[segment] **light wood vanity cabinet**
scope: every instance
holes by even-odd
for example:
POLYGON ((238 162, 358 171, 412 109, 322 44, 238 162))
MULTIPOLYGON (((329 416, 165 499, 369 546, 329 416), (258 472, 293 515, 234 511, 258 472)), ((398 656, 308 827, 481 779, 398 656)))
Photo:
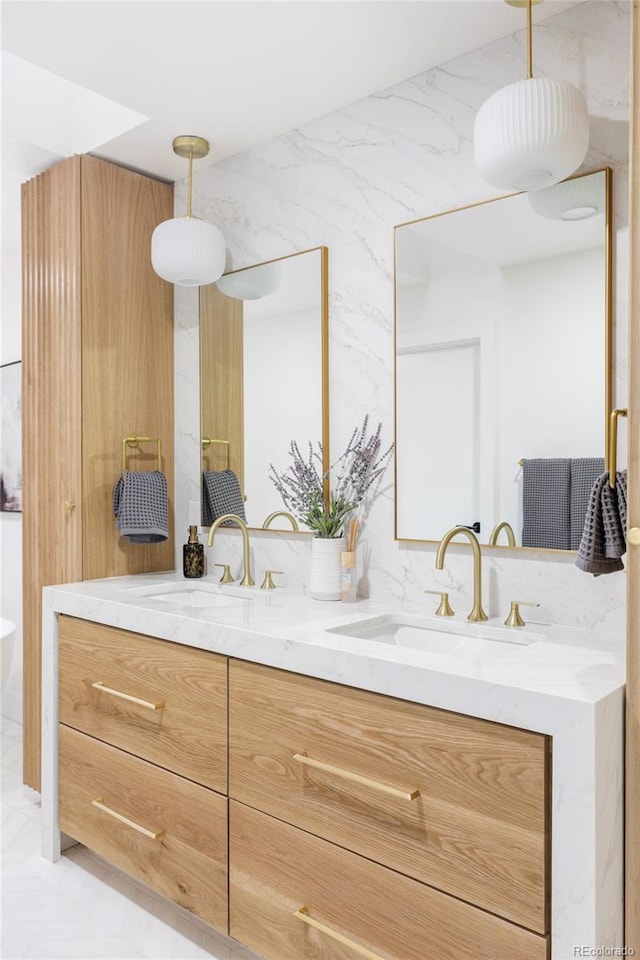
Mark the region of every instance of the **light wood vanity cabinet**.
MULTIPOLYGON (((292 917, 298 906, 307 905, 317 919, 345 934, 353 910, 352 940, 362 944, 361 931, 372 927, 364 942, 377 944, 371 955, 409 960, 425 957, 425 943, 443 943, 433 957, 484 957, 502 960, 547 957, 549 946, 549 828, 548 817, 549 738, 536 734, 233 659, 230 663, 229 795, 231 799, 230 932, 270 960, 286 960, 306 955, 283 947, 290 930, 298 947, 305 942, 304 921, 292 917), (400 902, 390 929, 406 933, 407 941, 396 941, 381 929, 389 918, 376 897, 357 891, 361 878, 363 890, 406 891, 410 920, 405 928, 400 902), (236 800, 271 816, 256 820, 252 838, 251 817, 236 800), (299 856, 290 856, 289 843, 299 846, 299 856), (271 817, 292 825, 285 832, 271 817), (274 875, 269 908, 269 874, 274 875), (474 934, 465 947, 461 946, 471 930, 474 934)), ((341 957, 334 943, 308 956, 341 957)))
POLYGON ((60 829, 222 931, 228 931, 227 744, 227 658, 73 617, 59 616, 59 815, 60 829))
POLYGON ((59 828, 269 960, 348 960, 357 955, 387 960, 547 960, 549 954, 549 739, 537 734, 210 653, 62 615, 59 619, 59 828))
MULTIPOLYGON (((23 529, 24 611, 24 783, 40 790, 41 593, 43 585, 174 569, 173 533, 165 543, 133 546, 117 534, 112 511, 112 488, 122 469, 122 440, 130 434, 160 438, 170 503, 173 499, 173 287, 155 275, 150 262, 150 237, 157 224, 173 216, 173 186, 90 156, 73 156, 36 176, 22 186, 23 340, 22 406, 24 498, 23 529)), ((157 468, 154 445, 145 444, 132 453, 127 465, 136 470, 157 468)))

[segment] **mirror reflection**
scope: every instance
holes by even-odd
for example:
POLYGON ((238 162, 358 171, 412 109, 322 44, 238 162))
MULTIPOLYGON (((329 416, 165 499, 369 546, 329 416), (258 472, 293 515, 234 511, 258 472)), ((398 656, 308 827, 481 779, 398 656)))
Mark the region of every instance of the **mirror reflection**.
POLYGON ((396 538, 437 541, 453 525, 467 526, 479 533, 479 541, 546 549, 577 549, 590 489, 604 469, 605 434, 611 402, 610 349, 610 170, 600 170, 531 194, 512 195, 396 226, 395 312, 396 414, 396 538))
MULTIPOLYGON (((202 484, 202 525, 209 525, 223 513, 232 512, 246 520, 249 527, 262 527, 270 515, 285 509, 268 475, 269 465, 275 459, 281 462, 294 439, 304 448, 309 441, 322 440, 328 466, 327 272, 328 248, 320 247, 226 274, 216 283, 200 288, 200 321, 202 484)), ((281 515, 269 520, 271 529, 291 529, 291 523, 281 515)))

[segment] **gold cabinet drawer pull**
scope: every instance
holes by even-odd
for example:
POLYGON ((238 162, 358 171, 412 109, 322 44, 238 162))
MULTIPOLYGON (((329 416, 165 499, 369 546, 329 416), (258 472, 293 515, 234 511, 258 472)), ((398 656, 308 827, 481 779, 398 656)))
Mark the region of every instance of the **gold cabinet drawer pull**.
POLYGON ((294 916, 302 921, 306 924, 318 930, 333 939, 350 948, 357 953, 372 960, 384 960, 381 956, 356 943, 309 916, 307 907, 304 906, 295 911, 294 916))
POLYGON ((92 805, 110 816, 135 830, 140 833, 154 840, 156 840, 163 836, 164 831, 153 832, 118 813, 104 804, 102 796, 98 799, 91 801, 92 805))
POLYGON ((162 710, 165 706, 164 702, 156 703, 150 702, 125 693, 106 686, 101 682, 93 682, 90 686, 102 692, 128 701, 152 710, 162 710))
POLYGON ((418 789, 410 791, 401 790, 334 766, 308 757, 306 753, 298 754, 293 754, 293 759, 297 761, 313 768, 319 769, 351 781, 377 790, 398 798, 411 801, 419 797, 420 793, 418 789))

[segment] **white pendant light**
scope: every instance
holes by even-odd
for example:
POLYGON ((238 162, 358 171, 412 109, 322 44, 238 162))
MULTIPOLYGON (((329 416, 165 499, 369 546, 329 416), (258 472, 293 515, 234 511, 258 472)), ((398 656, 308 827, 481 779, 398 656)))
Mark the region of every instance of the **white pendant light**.
POLYGON ((156 273, 168 282, 184 286, 197 286, 209 284, 217 280, 223 273, 226 261, 226 254, 224 236, 217 226, 192 216, 192 160, 206 157, 209 152, 209 144, 204 138, 193 136, 179 136, 173 140, 173 149, 176 154, 189 160, 187 214, 183 217, 172 218, 159 224, 153 232, 151 242, 151 262, 156 273))
POLYGON ((280 262, 274 261, 224 275, 215 283, 219 290, 228 297, 244 300, 254 300, 263 298, 275 292, 281 284, 282 274, 282 267, 280 262))
POLYGON ((474 156, 477 169, 486 181, 502 189, 533 191, 549 186, 566 178, 580 166, 588 150, 589 132, 588 112, 581 91, 566 81, 532 77, 532 51, 531 0, 506 0, 510 5, 527 7, 528 78, 511 84, 490 96, 480 109, 476 117, 474 129, 474 156))

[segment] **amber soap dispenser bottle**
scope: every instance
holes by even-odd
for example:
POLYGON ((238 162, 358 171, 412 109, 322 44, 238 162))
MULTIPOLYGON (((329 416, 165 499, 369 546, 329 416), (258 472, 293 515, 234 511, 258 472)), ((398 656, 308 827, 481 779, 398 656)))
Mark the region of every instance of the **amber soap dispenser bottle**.
POLYGON ((184 577, 189 578, 199 578, 203 576, 204 570, 204 545, 199 542, 197 529, 197 525, 189 525, 189 539, 187 543, 183 545, 183 569, 184 577))

